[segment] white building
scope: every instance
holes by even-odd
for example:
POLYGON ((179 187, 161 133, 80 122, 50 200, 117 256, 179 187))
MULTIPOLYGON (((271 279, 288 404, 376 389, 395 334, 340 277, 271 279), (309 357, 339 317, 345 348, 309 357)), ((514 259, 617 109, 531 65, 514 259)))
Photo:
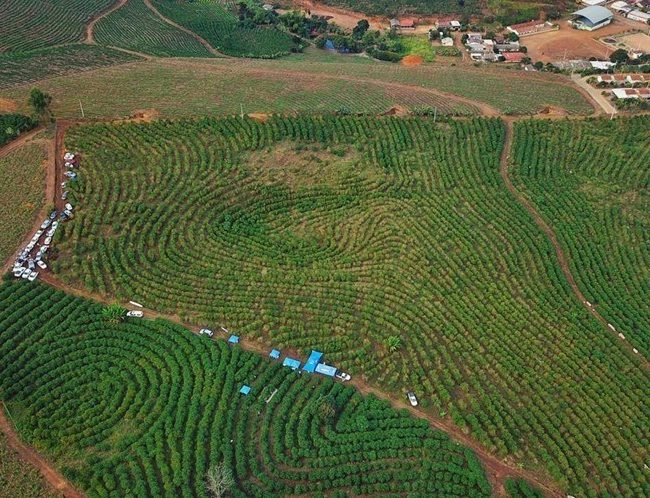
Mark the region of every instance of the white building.
POLYGON ((650 13, 646 13, 639 10, 632 10, 627 14, 627 18, 629 18, 629 19, 646 23, 650 20, 650 13))
POLYGON ((600 6, 591 6, 579 10, 573 13, 571 23, 576 29, 591 31, 601 28, 611 23, 613 19, 613 13, 609 10, 600 6))

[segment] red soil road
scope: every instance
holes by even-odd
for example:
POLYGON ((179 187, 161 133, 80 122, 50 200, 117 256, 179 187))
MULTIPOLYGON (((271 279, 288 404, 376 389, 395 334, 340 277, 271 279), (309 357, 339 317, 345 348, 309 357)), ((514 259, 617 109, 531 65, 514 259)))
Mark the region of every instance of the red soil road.
POLYGON ((387 29, 389 26, 388 20, 377 17, 369 16, 362 13, 327 5, 311 0, 294 0, 292 3, 297 7, 310 11, 312 15, 327 16, 331 16, 333 21, 338 25, 345 28, 350 29, 354 28, 359 20, 365 19, 369 21, 370 28, 374 30, 383 29, 387 29))
POLYGON ((91 19, 89 23, 86 27, 86 35, 84 41, 85 44, 96 44, 94 37, 94 27, 97 22, 111 13, 120 8, 128 1, 126 0, 118 0, 115 4, 111 6, 107 9, 91 19))
POLYGON ((0 429, 5 433, 9 447, 13 449, 22 460, 37 468, 50 486, 55 490, 61 493, 67 498, 85 498, 85 495, 77 490, 57 471, 55 467, 51 464, 30 446, 23 443, 19 438, 11 423, 9 422, 4 409, 0 409, 0 429))

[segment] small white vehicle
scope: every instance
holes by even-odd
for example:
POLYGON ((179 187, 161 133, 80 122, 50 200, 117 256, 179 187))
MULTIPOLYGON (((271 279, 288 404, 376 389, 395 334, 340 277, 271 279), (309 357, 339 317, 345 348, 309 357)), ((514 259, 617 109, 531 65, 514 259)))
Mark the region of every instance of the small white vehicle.
POLYGON ((67 171, 64 173, 64 177, 65 176, 72 179, 76 178, 76 173, 71 171, 67 171))
POLYGON ((200 335, 204 335, 210 337, 210 338, 213 337, 213 331, 209 329, 205 328, 202 328, 199 332, 200 335))
POLYGON ((65 209, 71 211, 73 210, 73 206, 69 203, 66 203, 65 205, 65 209))
POLYGON ((56 218, 57 214, 57 212, 58 211, 54 210, 50 213, 50 216, 49 216, 52 221, 56 218))
POLYGON ((352 377, 348 374, 344 372, 337 372, 334 376, 344 382, 349 381, 351 378, 352 377))
POLYGON ((26 270, 27 269, 21 266, 14 269, 13 273, 16 278, 20 278, 22 275, 26 270))
POLYGON ((21 278, 26 279, 30 276, 31 272, 32 271, 27 268, 26 267, 24 271, 20 276, 21 278))
POLYGON ((38 259, 37 264, 40 268, 44 270, 47 269, 47 264, 43 261, 38 259))
POLYGON ((52 223, 52 227, 53 231, 54 229, 55 231, 59 224, 59 221, 57 220, 52 223))
POLYGON ((38 272, 37 271, 33 271, 29 274, 28 279, 28 281, 32 282, 33 281, 37 278, 38 274, 38 272))
POLYGON ((418 406, 418 401, 415 395, 412 391, 410 391, 406 393, 409 401, 412 406, 418 406))
POLYGON ((45 220, 40 227, 43 230, 47 229, 50 225, 51 224, 51 220, 49 218, 45 220))
POLYGON ((46 237, 44 241, 44 245, 49 245, 51 243, 52 239, 52 238, 53 237, 49 236, 47 237, 46 237))
POLYGON ((129 317, 142 318, 144 315, 145 314, 141 311, 137 310, 132 310, 127 312, 126 316, 129 317))
POLYGON ((68 196, 68 192, 66 191, 65 190, 62 194, 61 198, 62 200, 66 200, 68 196))
POLYGON ((66 168, 74 168, 74 164, 70 162, 66 162, 65 165, 66 168))
POLYGON ((49 248, 49 245, 43 245, 39 250, 39 254, 45 254, 49 248))
POLYGON ((65 161, 70 161, 74 160, 75 156, 74 154, 70 152, 66 152, 63 157, 65 161))
POLYGON ((71 218, 73 217, 73 213, 69 210, 66 209, 64 212, 64 213, 67 217, 71 218))

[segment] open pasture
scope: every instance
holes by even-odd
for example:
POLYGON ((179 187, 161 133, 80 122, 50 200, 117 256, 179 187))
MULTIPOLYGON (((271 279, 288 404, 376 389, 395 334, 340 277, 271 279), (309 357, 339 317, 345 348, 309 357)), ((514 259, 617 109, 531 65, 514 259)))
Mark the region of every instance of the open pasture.
POLYGON ((650 117, 644 117, 572 122, 524 121, 516 124, 513 173, 515 178, 546 219, 555 229, 561 244, 567 251, 572 272, 586 297, 608 321, 647 357, 650 349, 650 199, 650 117))
POLYGON ((316 375, 300 374, 258 355, 227 346, 225 341, 196 336, 179 326, 162 320, 127 319, 124 323, 110 324, 103 318, 101 305, 67 295, 42 284, 6 283, 0 289, 0 396, 6 400, 24 438, 53 459, 64 474, 92 497, 207 497, 206 473, 212 466, 221 465, 236 479, 228 495, 236 498, 302 496, 401 496, 490 497, 490 486, 474 454, 404 411, 397 411, 373 397, 362 397, 354 389, 316 375), (252 387, 249 395, 239 392, 243 384, 252 387))
POLYGON ((31 50, 80 41, 84 38, 85 28, 89 21, 111 5, 115 0, 57 0, 53 1, 31 0, 4 0, 0 6, 0 54, 4 52, 25 52, 31 50))
POLYGON ((505 125, 495 118, 435 123, 431 120, 360 117, 272 117, 264 123, 239 118, 74 127, 68 133, 66 145, 82 154, 81 182, 71 195, 78 215, 62 231, 54 270, 66 281, 104 295, 134 300, 198 323, 220 324, 270 345, 327 351, 329 359, 352 373, 398 393, 414 388, 425 406, 450 419, 492 451, 548 474, 569 492, 602 489, 619 496, 639 496, 648 485, 642 466, 646 458, 644 400, 648 391, 648 373, 577 302, 561 272, 551 244, 506 189, 498 172, 505 125))

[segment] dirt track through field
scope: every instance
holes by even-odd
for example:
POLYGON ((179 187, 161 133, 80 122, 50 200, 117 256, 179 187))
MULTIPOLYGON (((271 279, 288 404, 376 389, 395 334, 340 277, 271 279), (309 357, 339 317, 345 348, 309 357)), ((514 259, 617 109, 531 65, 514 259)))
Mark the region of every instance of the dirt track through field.
POLYGON ((98 15, 93 18, 86 27, 86 35, 84 41, 85 44, 91 44, 93 45, 97 43, 94 39, 94 28, 96 23, 101 19, 107 16, 116 10, 122 7, 129 0, 118 0, 116 3, 98 15))
POLYGON ((61 493, 67 498, 85 498, 85 495, 78 491, 57 471, 55 467, 46 460, 33 448, 23 443, 19 438, 16 432, 7 417, 5 411, 4 402, 3 406, 0 410, 0 428, 6 436, 9 447, 13 449, 22 460, 37 468, 50 486, 55 490, 61 493))
MULTIPOLYGON (((500 161, 500 173, 507 188, 515 198, 520 205, 525 208, 532 217, 537 225, 545 234, 554 248, 562 271, 574 294, 585 308, 601 323, 607 332, 614 336, 618 340, 623 340, 618 337, 618 333, 610 328, 606 319, 602 317, 594 307, 587 304, 588 302, 576 283, 575 279, 571 272, 568 260, 561 246, 553 229, 543 218, 538 212, 530 200, 527 198, 514 186, 509 175, 509 171, 511 164, 510 157, 514 132, 513 127, 513 120, 504 119, 506 130, 504 146, 500 161)), ((633 348, 628 341, 624 341, 626 350, 633 356, 640 356, 633 352, 633 348)), ((647 370, 650 365, 646 359, 642 358, 642 365, 647 370)))

